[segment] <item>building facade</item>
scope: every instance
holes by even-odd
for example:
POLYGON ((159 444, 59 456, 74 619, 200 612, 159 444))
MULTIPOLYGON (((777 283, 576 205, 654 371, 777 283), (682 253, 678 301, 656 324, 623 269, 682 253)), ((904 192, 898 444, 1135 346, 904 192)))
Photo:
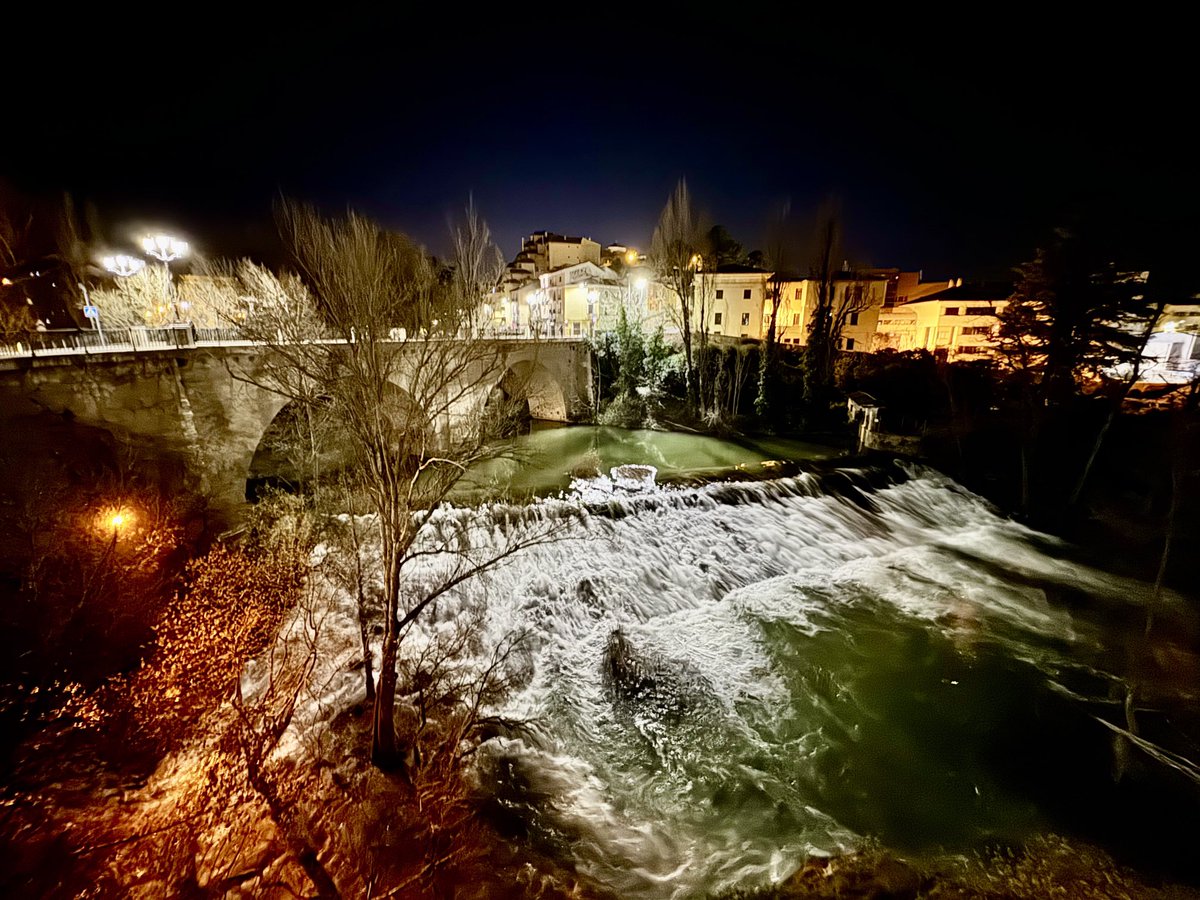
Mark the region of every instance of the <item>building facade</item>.
MULTIPOLYGON (((846 272, 838 274, 833 280, 831 307, 842 320, 838 348, 854 352, 868 352, 874 349, 876 328, 888 294, 889 278, 879 275, 846 272)), ((776 341, 786 346, 801 346, 807 344, 819 303, 820 284, 816 279, 792 279, 780 282, 781 294, 776 319, 776 341)), ((768 294, 762 308, 761 337, 766 338, 769 327, 771 298, 768 294)))
POLYGON ((1007 285, 959 285, 955 286, 935 292, 930 296, 899 305, 883 312, 879 320, 876 349, 891 349, 899 351, 925 350, 953 362, 977 360, 995 356, 1000 314, 1007 305, 1012 289, 1007 285))

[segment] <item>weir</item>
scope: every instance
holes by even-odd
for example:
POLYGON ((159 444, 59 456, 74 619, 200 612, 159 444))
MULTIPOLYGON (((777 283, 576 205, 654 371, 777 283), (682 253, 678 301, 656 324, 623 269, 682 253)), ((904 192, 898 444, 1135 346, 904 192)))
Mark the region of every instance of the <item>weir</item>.
MULTIPOLYGON (((1067 830, 1124 850, 1189 859, 1190 833, 1171 824, 1194 814, 1195 785, 1143 753, 1137 787, 1113 785, 1110 731, 1096 717, 1124 721, 1109 699, 1111 684, 1125 677, 1121 630, 1107 628, 1117 607, 1135 616, 1153 588, 1072 561, 1043 537, 1008 519, 943 475, 918 467, 835 469, 829 464, 797 477, 685 487, 588 490, 588 482, 523 507, 519 518, 508 503, 440 510, 431 527, 465 535, 485 553, 521 536, 524 522, 556 522, 557 541, 523 550, 512 562, 458 587, 418 629, 430 639, 447 620, 480 615, 480 666, 505 639, 523 634, 521 686, 497 714, 530 722, 529 736, 498 739, 483 747, 483 768, 500 780, 495 790, 525 816, 520 829, 623 897, 673 899, 781 879, 810 855, 849 851, 869 835, 906 854, 962 853, 1043 831, 1067 830), (1064 810, 1058 798, 1066 786, 1076 808, 1064 810)), ((358 689, 350 651, 328 663, 341 697, 358 689)), ((1162 691, 1160 713, 1196 725, 1185 694, 1162 691)), ((346 596, 331 627, 354 635, 354 598, 346 596)), ((405 574, 419 585, 432 559, 405 574)))

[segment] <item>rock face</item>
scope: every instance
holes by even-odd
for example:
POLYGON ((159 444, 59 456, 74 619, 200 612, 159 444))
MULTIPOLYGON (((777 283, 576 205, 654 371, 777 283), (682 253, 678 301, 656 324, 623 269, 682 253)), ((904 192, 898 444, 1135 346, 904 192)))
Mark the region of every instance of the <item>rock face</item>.
POLYGON ((605 677, 616 705, 632 707, 641 718, 652 717, 667 725, 680 723, 685 717, 693 719, 710 705, 713 691, 704 676, 683 662, 635 647, 619 627, 611 633, 606 646, 604 665, 605 677))

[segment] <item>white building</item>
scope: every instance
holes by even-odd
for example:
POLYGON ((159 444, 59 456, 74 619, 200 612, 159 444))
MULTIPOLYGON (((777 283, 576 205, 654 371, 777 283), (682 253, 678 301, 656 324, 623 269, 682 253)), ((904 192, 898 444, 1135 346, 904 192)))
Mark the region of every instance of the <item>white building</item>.
POLYGON ((699 272, 695 277, 695 293, 692 328, 698 331, 702 326, 711 335, 733 338, 760 338, 763 331, 763 311, 770 272, 748 266, 726 265, 718 267, 715 272, 699 272), (702 304, 706 321, 701 323, 699 317, 702 304))
MULTIPOLYGON (((874 349, 874 338, 878 321, 888 295, 889 279, 881 275, 848 273, 838 273, 833 282, 832 309, 846 311, 839 339, 839 349, 855 352, 868 352, 874 349)), ((776 342, 785 345, 807 345, 818 303, 819 283, 816 279, 793 279, 782 281, 779 308, 776 315, 776 342)), ((768 295, 762 307, 761 337, 765 338, 769 328, 770 300, 768 295)))
POLYGON ((1164 308, 1152 334, 1146 344, 1138 380, 1143 383, 1172 384, 1186 384, 1200 377, 1200 304, 1168 304, 1164 308))
POLYGON ((1006 285, 956 285, 931 295, 880 311, 874 349, 892 349, 900 351, 925 350, 953 362, 977 360, 995 356, 1000 314, 1007 305, 1012 289, 1006 285))

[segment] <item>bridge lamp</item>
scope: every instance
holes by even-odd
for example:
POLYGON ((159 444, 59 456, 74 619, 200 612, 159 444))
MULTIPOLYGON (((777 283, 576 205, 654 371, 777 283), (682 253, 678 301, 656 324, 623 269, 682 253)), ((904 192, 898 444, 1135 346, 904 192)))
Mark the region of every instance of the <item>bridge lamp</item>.
POLYGON ((189 254, 189 244, 172 236, 164 234, 143 237, 142 245, 145 252, 165 264, 189 254))
POLYGON ((143 259, 123 254, 112 256, 103 257, 102 263, 106 270, 121 277, 127 277, 135 274, 143 269, 146 264, 143 259))
POLYGON ((644 291, 647 287, 647 279, 643 277, 644 278, 638 278, 635 282, 635 288, 639 291, 644 291))
POLYGON ((186 255, 189 251, 189 243, 162 233, 143 237, 142 244, 144 251, 150 256, 162 262, 166 270, 166 299, 172 307, 174 321, 179 322, 179 307, 175 304, 171 295, 171 280, 169 263, 186 255))

